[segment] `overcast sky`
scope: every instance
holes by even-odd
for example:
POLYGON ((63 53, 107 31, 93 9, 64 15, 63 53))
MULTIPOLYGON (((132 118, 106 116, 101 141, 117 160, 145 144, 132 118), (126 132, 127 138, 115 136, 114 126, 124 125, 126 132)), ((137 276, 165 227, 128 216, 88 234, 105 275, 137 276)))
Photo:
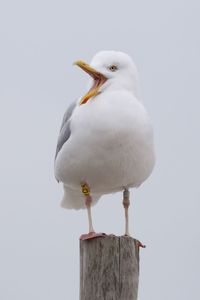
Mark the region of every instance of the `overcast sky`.
MULTIPOLYGON (((0 160, 1 185, 0 194, 0 299, 5 300, 64 300, 68 299, 77 300, 79 295, 79 235, 87 231, 86 211, 69 211, 59 208, 63 188, 54 180, 53 165, 57 136, 63 114, 69 102, 80 96, 84 93, 88 77, 72 65, 74 60, 83 59, 89 62, 93 55, 100 50, 120 50, 131 54, 138 67, 141 79, 143 100, 154 122, 157 160, 156 167, 150 179, 136 191, 131 192, 130 227, 133 235, 147 245, 146 249, 141 251, 141 268, 139 300, 177 300, 200 299, 199 283, 200 273, 200 221, 199 217, 200 205, 199 161, 200 145, 199 138, 200 116, 200 40, 199 1, 170 0, 166 1, 116 1, 110 0, 92 1, 56 1, 38 0, 32 1, 1 1, 0 8, 0 99, 1 103, 0 116, 1 153, 0 160)), ((93 211, 95 227, 97 231, 120 234, 124 233, 124 220, 120 193, 103 197, 93 211)))

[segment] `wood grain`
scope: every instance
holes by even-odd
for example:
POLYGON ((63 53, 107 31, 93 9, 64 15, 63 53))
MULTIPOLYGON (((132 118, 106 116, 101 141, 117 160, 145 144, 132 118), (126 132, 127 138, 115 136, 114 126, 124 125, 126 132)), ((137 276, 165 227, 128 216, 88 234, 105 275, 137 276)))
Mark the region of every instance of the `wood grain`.
POLYGON ((138 241, 130 237, 120 236, 122 237, 110 236, 101 237, 90 240, 80 241, 80 300, 137 300, 139 273, 139 252, 138 241))

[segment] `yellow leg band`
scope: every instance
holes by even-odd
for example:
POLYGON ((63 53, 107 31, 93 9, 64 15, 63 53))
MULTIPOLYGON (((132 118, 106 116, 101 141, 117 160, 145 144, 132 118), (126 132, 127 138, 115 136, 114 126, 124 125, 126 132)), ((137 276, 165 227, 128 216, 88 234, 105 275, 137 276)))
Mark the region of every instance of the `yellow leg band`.
POLYGON ((88 183, 83 183, 81 184, 82 192, 85 196, 91 195, 90 194, 90 189, 88 185, 86 184, 88 183))

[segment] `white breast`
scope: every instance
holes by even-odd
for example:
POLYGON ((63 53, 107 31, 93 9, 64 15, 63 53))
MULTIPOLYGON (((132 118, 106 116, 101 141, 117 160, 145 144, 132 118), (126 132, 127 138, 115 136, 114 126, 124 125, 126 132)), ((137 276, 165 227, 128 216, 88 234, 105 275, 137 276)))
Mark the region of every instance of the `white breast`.
POLYGON ((74 111, 71 122, 71 135, 69 139, 63 146, 57 157, 55 164, 55 169, 56 177, 68 186, 74 189, 80 189, 80 183, 85 180, 94 192, 103 194, 113 192, 120 190, 124 187, 135 186, 139 186, 150 174, 154 165, 153 135, 152 128, 148 115, 143 106, 133 95, 125 91, 117 91, 102 93, 86 104, 78 106, 74 111))

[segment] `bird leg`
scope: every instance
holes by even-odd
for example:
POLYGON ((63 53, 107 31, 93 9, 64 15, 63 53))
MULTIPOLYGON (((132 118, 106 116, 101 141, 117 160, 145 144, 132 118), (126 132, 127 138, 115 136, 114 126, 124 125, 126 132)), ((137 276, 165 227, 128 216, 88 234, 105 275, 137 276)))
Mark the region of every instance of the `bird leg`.
POLYGON ((92 220, 91 207, 92 202, 92 198, 90 194, 90 189, 87 183, 83 183, 81 184, 82 192, 85 197, 85 204, 87 209, 88 217, 89 228, 89 232, 90 233, 81 235, 80 239, 83 240, 91 239, 97 237, 105 236, 105 234, 103 233, 95 233, 93 226, 92 220))
POLYGON ((85 204, 87 209, 88 217, 89 229, 89 233, 93 233, 92 232, 94 233, 94 230, 92 220, 91 207, 92 199, 90 195, 86 196, 85 200, 85 204))
POLYGON ((129 232, 129 224, 128 213, 128 209, 130 204, 129 197, 130 193, 128 189, 124 189, 123 194, 123 204, 125 211, 125 236, 129 236, 130 235, 129 232))

